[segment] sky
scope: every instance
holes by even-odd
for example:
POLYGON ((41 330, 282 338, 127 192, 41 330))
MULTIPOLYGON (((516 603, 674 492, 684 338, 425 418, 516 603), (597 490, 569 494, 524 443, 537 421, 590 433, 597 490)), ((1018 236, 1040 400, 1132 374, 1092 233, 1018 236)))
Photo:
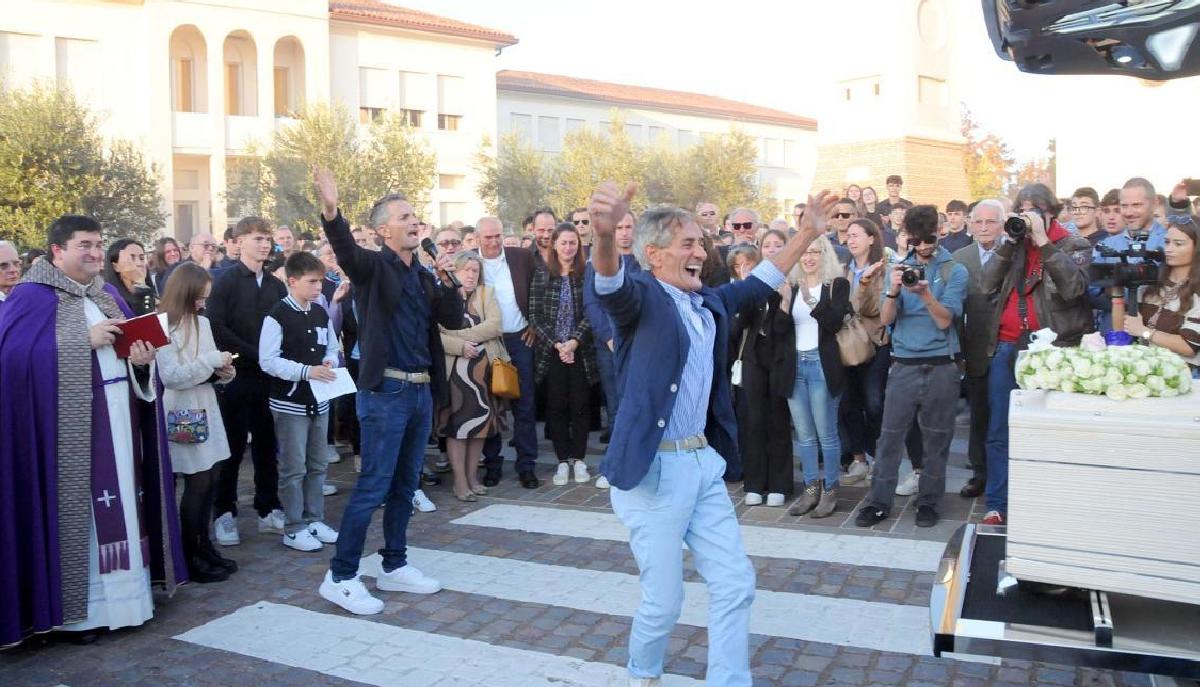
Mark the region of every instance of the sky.
MULTIPOLYGON (((519 43, 502 51, 496 68, 533 71, 715 95, 813 117, 818 115, 821 99, 834 95, 828 64, 845 51, 869 51, 887 60, 888 45, 856 40, 855 26, 870 19, 871 8, 898 0, 854 0, 853 10, 846 0, 739 0, 735 3, 706 0, 607 0, 598 4, 553 0, 393 0, 396 4, 502 30, 517 36, 519 43)), ((1152 110, 1159 101, 1165 106, 1177 89, 1132 88, 1133 79, 1114 76, 1040 76, 1021 73, 1013 64, 997 57, 987 36, 979 0, 945 0, 952 4, 959 96, 985 129, 998 134, 1008 142, 1019 160, 1044 157, 1048 141, 1065 127, 1088 129, 1102 136, 1131 93, 1152 110), (1105 92, 1117 94, 1105 102, 1105 92)), ((1195 102, 1200 106, 1200 84, 1190 79, 1195 102)))

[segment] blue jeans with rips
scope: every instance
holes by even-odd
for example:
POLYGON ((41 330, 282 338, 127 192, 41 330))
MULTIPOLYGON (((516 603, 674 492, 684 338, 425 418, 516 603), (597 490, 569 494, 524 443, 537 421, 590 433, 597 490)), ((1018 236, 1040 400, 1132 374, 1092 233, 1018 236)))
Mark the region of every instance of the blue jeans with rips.
POLYGON ((366 534, 375 510, 384 504, 384 527, 383 570, 389 572, 406 564, 406 531, 411 515, 413 494, 418 487, 425 449, 432 422, 432 400, 430 386, 386 378, 376 390, 359 390, 357 397, 357 413, 361 427, 362 470, 342 517, 336 551, 330 565, 335 582, 350 579, 356 575, 363 552, 366 534))

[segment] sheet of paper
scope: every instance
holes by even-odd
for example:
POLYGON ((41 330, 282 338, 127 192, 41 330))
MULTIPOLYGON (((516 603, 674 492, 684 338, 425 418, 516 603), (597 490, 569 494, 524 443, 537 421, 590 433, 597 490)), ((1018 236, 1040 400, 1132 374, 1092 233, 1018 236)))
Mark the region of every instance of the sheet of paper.
POLYGON ((333 370, 337 377, 333 382, 326 382, 309 379, 310 384, 314 398, 319 403, 327 401, 340 396, 357 392, 356 386, 346 367, 333 368, 333 370))

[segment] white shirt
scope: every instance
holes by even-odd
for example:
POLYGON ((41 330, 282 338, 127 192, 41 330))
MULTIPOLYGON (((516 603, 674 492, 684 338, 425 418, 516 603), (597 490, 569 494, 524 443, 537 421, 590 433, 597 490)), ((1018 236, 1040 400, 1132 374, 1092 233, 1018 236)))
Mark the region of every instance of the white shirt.
MULTIPOLYGON (((795 330, 796 351, 809 351, 818 349, 818 324, 811 314, 812 309, 804 299, 804 290, 797 290, 791 309, 795 330)), ((815 293, 814 297, 818 297, 815 293)))
POLYGON ((529 326, 517 303, 511 273, 503 251, 497 258, 487 258, 479 255, 484 267, 484 278, 483 283, 493 288, 502 313, 502 332, 507 333, 515 333, 522 332, 529 326))

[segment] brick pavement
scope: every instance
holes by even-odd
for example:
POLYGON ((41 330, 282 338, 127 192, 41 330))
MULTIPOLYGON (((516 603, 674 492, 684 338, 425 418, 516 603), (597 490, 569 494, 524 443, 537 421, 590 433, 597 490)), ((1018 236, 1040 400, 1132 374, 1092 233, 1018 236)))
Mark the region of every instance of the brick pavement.
MULTIPOLYGON (((384 663, 362 658, 357 665, 386 665, 391 672, 355 668, 355 656, 346 656, 337 667, 305 668, 244 654, 249 650, 221 650, 177 638, 210 622, 223 624, 261 602, 311 611, 338 621, 351 617, 319 598, 315 589, 328 563, 329 551, 306 555, 283 548, 275 535, 254 534, 252 523, 242 522, 243 544, 226 550, 242 567, 232 580, 223 584, 185 586, 171 599, 159 599, 155 619, 143 627, 106 634, 96 645, 83 647, 39 637, 0 655, 0 685, 228 685, 455 684, 452 672, 439 683, 418 671, 403 673, 403 660, 394 656, 384 663)), ((503 582, 491 582, 486 593, 449 590, 423 597, 384 593, 385 611, 364 621, 456 640, 477 640, 497 649, 514 650, 532 664, 547 656, 570 657, 582 666, 578 675, 596 675, 624 664, 631 608, 584 610, 532 599, 514 600, 497 591, 503 582)), ((440 510, 413 516, 409 544, 426 550, 565 569, 564 586, 586 587, 588 575, 637 573, 626 543, 591 538, 586 531, 570 537, 452 522, 496 503, 532 506, 549 519, 558 511, 608 512, 608 494, 589 485, 550 486, 551 464, 539 466, 544 486, 530 492, 515 483, 509 463, 504 482, 476 503, 458 503, 445 485, 426 489, 440 510)), ((758 634, 751 637, 755 685, 860 685, 883 684, 1008 687, 1016 685, 1142 686, 1150 683, 1142 676, 1015 661, 992 665, 861 648, 852 636, 843 644, 758 634)), ((754 555, 760 593, 758 612, 765 594, 777 593, 819 604, 826 600, 852 599, 877 609, 925 607, 933 580, 933 572, 754 555)), ((979 504, 948 493, 944 523, 932 531, 915 529, 907 498, 897 497, 896 517, 865 533, 849 521, 865 488, 845 488, 838 516, 823 520, 788 517, 783 509, 743 506, 739 487, 730 488, 743 524, 779 529, 782 537, 798 532, 831 532, 870 539, 943 540, 962 522, 980 517, 979 504)), ((671 637, 666 672, 702 681, 708 640, 703 626, 680 624, 671 637)), ((334 521, 355 478, 348 460, 331 467, 331 481, 343 490, 326 505, 334 521)), ((371 652, 371 646, 331 635, 328 645, 347 652, 371 652)), ((368 541, 368 552, 383 543, 377 516, 368 541)), ((439 659, 451 660, 458 644, 439 644, 439 659)), ((245 463, 243 493, 249 494, 249 462, 245 463)), ((806 618, 796 617, 797 634, 803 634, 806 618)), ((560 684, 597 685, 582 678, 560 684)), ((689 562, 687 580, 700 581, 689 562)), ((548 592, 542 601, 564 596, 548 592)), ((327 644, 318 636, 317 652, 327 644)))

